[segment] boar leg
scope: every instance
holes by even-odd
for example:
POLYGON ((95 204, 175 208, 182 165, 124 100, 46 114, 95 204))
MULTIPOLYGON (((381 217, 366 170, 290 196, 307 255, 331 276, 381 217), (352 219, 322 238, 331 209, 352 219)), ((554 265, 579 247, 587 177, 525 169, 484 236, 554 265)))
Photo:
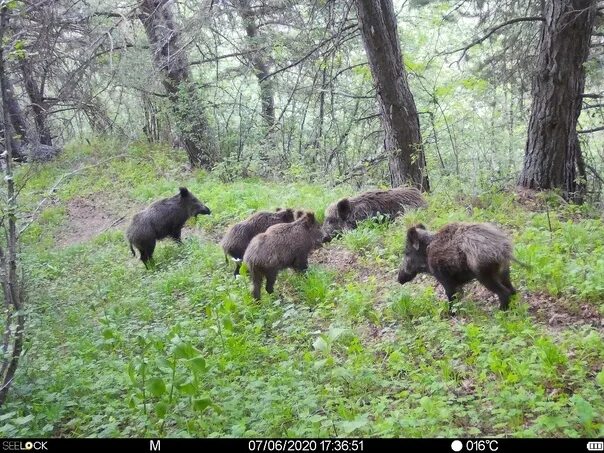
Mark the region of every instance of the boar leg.
POLYGON ((235 270, 234 271, 234 275, 235 277, 239 275, 241 266, 241 261, 237 261, 236 264, 235 270))
POLYGON ((510 275, 510 271, 509 267, 504 269, 501 275, 501 280, 504 286, 506 286, 510 291, 512 296, 513 295, 517 293, 517 291, 511 282, 510 275))
POLYGON ((148 240, 150 241, 145 241, 140 244, 140 258, 143 263, 148 270, 149 268, 148 264, 151 264, 152 268, 154 265, 152 258, 156 244, 156 240, 148 240))
POLYGON ((179 230, 171 233, 170 236, 177 244, 181 245, 182 243, 181 235, 181 231, 179 230))
POLYGON ((499 276, 481 275, 478 280, 488 289, 493 292, 499 297, 500 303, 500 309, 504 311, 508 309, 511 294, 511 290, 503 283, 499 280, 499 276))
POLYGON ((460 298, 460 285, 455 282, 448 279, 438 279, 444 288, 447 297, 449 302, 449 313, 452 314, 453 303, 460 298))
POLYGON ((255 300, 260 300, 261 296, 261 290, 263 279, 263 274, 257 268, 251 267, 250 271, 252 278, 253 285, 253 289, 252 293, 255 300))
POLYGON ((308 268, 308 260, 307 256, 302 258, 297 258, 294 260, 293 267, 295 271, 300 273, 305 272, 308 268))
POLYGON ((274 285, 276 281, 277 274, 277 270, 271 270, 266 272, 266 289, 267 293, 272 294, 274 291, 274 285))

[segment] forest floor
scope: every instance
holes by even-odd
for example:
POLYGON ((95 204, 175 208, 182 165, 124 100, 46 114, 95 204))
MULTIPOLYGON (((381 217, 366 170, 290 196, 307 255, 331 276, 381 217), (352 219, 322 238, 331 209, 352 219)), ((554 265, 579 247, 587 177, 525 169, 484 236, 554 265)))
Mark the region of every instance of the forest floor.
POLYGON ((18 173, 27 183, 20 197, 23 208, 30 211, 42 207, 24 236, 22 257, 28 288, 27 343, 15 383, 0 418, 0 436, 182 436, 309 437, 356 436, 410 437, 457 436, 604 436, 604 221, 588 207, 578 207, 524 193, 517 194, 488 189, 473 196, 436 186, 426 210, 414 211, 388 224, 369 221, 313 253, 307 275, 285 271, 277 278, 276 293, 257 302, 251 298, 247 274, 235 279, 218 243, 227 227, 259 209, 290 208, 315 210, 320 219, 327 204, 357 191, 345 186, 330 188, 305 182, 283 184, 249 179, 225 184, 209 173, 184 171, 181 153, 147 146, 132 147, 120 158, 99 144, 70 147, 58 161, 18 173), (532 266, 512 268, 512 280, 520 291, 508 313, 499 312, 497 298, 475 282, 467 286, 454 316, 449 316, 443 290, 430 275, 403 286, 396 281, 407 227, 420 221, 433 229, 457 220, 496 222, 514 237, 516 258, 532 266), (183 233, 183 246, 164 240, 155 250, 156 270, 148 270, 131 254, 123 234, 133 214, 154 200, 174 194, 184 184, 213 211, 189 222, 183 233), (52 191, 48 191, 64 174, 70 174, 52 191))

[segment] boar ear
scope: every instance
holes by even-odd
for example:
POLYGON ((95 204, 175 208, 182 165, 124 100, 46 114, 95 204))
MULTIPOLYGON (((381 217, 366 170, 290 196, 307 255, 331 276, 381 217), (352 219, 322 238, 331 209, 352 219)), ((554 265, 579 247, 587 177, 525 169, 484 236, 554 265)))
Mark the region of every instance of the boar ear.
POLYGON ((314 224, 316 221, 315 216, 313 212, 306 212, 306 217, 308 225, 309 224, 314 224))
POLYGON ((420 224, 415 225, 415 228, 425 230, 427 229, 423 223, 418 223, 420 224))
POLYGON ((279 212, 283 210, 281 207, 277 207, 275 211, 275 212, 279 212))
POLYGON ((417 227, 410 227, 407 233, 407 239, 414 249, 418 250, 420 241, 419 234, 416 228, 417 227))
POLYGON ((179 190, 181 197, 186 197, 190 195, 190 193, 186 187, 180 187, 179 190))
POLYGON ((351 209, 349 200, 346 198, 344 198, 337 203, 337 208, 339 217, 344 220, 347 218, 350 213, 350 209, 351 209))
POLYGON ((297 212, 296 210, 295 218, 298 219, 302 217, 303 217, 304 213, 303 211, 299 210, 297 212))

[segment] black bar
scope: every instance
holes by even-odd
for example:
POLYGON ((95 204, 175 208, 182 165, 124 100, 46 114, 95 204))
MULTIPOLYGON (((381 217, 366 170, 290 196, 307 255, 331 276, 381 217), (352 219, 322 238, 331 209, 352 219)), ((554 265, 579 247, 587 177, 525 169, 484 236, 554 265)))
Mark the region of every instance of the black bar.
POLYGON ((543 449, 543 453, 547 453, 547 449, 554 451, 581 452, 604 451, 604 440, 583 438, 575 439, 559 438, 545 439, 530 439, 495 438, 421 439, 333 438, 317 439, 305 438, 291 439, 262 438, 246 439, 232 439, 228 438, 208 439, 158 438, 123 439, 94 438, 0 439, 0 451, 30 453, 78 452, 91 453, 95 452, 114 453, 110 450, 124 449, 128 452, 152 453, 157 452, 164 453, 198 451, 202 449, 223 453, 232 452, 300 452, 317 453, 379 452, 392 449, 414 451, 422 449, 432 452, 467 452, 502 453, 520 451, 527 449, 543 449))

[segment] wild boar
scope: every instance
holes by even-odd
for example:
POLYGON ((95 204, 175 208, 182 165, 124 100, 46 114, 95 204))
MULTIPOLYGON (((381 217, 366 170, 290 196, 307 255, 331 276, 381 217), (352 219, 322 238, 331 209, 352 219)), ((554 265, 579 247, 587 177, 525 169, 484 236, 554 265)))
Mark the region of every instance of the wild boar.
POLYGON ((306 212, 291 223, 282 223, 269 227, 266 231, 255 236, 250 243, 243 257, 243 262, 247 264, 253 285, 252 295, 256 300, 260 299, 262 284, 265 277, 267 294, 273 293, 276 279, 279 272, 284 269, 291 268, 298 272, 304 272, 308 267, 308 257, 310 253, 321 245, 322 234, 320 225, 312 212, 306 212))
POLYGON ((133 246, 139 250, 141 260, 147 269, 149 263, 153 264, 152 256, 156 245, 156 241, 169 237, 181 244, 181 230, 188 219, 201 214, 206 215, 212 214, 210 209, 202 203, 185 187, 181 187, 177 195, 156 201, 144 210, 134 215, 126 234, 132 254, 136 256, 133 246))
POLYGON ((382 214, 392 219, 412 208, 426 207, 427 203, 419 190, 412 188, 395 188, 387 190, 371 190, 350 198, 344 198, 330 205, 325 212, 325 219, 323 225, 323 242, 328 242, 340 233, 356 228, 357 222, 382 214))
POLYGON ((463 285, 475 279, 498 296, 501 310, 507 310, 511 296, 517 293, 510 279, 510 262, 514 259, 512 242, 506 234, 490 223, 466 223, 456 222, 445 226, 435 233, 428 232, 423 224, 419 224, 408 229, 404 258, 399 270, 398 279, 399 283, 404 284, 414 279, 418 273, 428 273, 433 275, 444 288, 450 304, 450 311, 455 297, 461 290, 463 285))
POLYGON ((227 262, 230 255, 236 262, 236 267, 233 275, 238 276, 244 254, 250 242, 256 235, 264 232, 271 226, 281 223, 288 223, 294 221, 294 213, 292 209, 284 209, 279 208, 274 212, 262 211, 254 214, 245 220, 230 227, 221 241, 220 244, 224 251, 227 262))

